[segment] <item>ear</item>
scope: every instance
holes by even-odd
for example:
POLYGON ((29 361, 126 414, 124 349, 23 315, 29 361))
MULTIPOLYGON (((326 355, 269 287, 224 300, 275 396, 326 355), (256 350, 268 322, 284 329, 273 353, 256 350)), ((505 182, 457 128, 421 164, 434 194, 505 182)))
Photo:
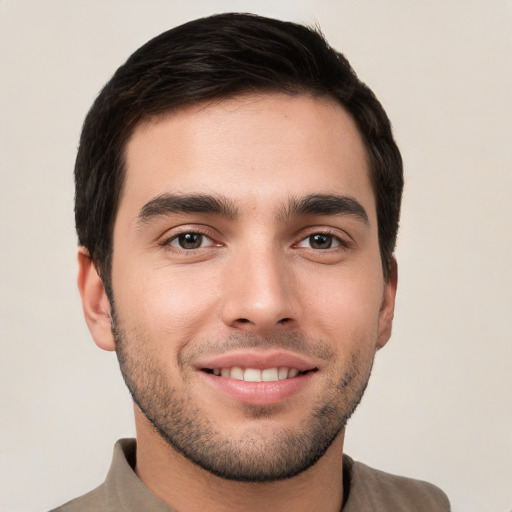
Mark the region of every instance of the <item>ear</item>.
POLYGON ((97 346, 104 350, 111 351, 115 350, 115 343, 111 328, 111 311, 110 304, 101 279, 91 258, 88 251, 85 247, 80 247, 78 253, 78 262, 79 266, 78 281, 78 286, 82 302, 84 316, 90 332, 97 346))
POLYGON ((394 312, 398 275, 396 259, 393 257, 390 262, 389 269, 389 275, 384 287, 383 299, 379 315, 379 327, 378 334, 377 349, 382 348, 388 341, 391 335, 394 312))

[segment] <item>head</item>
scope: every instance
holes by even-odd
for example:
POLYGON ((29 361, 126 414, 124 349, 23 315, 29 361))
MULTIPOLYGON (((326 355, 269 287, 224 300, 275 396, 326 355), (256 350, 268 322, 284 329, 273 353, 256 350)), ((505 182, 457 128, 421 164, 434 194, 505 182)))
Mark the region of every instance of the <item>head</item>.
POLYGON ((388 277, 397 236, 403 183, 402 160, 394 140, 387 115, 372 91, 359 80, 345 57, 329 46, 319 31, 297 24, 245 14, 223 14, 193 21, 170 30, 156 37, 137 50, 117 71, 100 93, 89 112, 84 123, 75 168, 75 221, 80 245, 87 249, 99 272, 108 293, 111 287, 110 283, 113 228, 125 178, 125 146, 136 126, 143 121, 194 104, 228 98, 251 92, 282 92, 293 96, 299 94, 330 98, 340 104, 353 117, 365 145, 377 207, 379 243, 384 276, 388 277))
POLYGON ((359 81, 344 57, 329 47, 319 33, 298 25, 247 15, 226 14, 194 21, 158 36, 134 53, 103 89, 85 120, 76 167, 76 220, 81 248, 79 284, 90 331, 99 347, 117 351, 122 373, 135 401, 140 426, 148 425, 188 460, 217 475, 234 480, 266 481, 290 477, 310 468, 335 443, 365 390, 376 350, 387 342, 391 329, 396 281, 394 253, 402 186, 401 160, 384 110, 369 89, 359 81))

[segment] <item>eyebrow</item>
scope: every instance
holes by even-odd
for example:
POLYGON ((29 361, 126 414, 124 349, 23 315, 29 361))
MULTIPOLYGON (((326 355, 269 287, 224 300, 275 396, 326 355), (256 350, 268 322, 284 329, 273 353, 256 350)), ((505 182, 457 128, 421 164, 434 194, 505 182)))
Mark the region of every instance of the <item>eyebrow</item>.
MULTIPOLYGON (((217 215, 231 219, 235 219, 238 215, 238 210, 233 202, 227 197, 220 195, 197 194, 185 195, 165 193, 153 198, 142 207, 138 215, 138 224, 142 226, 157 217, 175 213, 179 214, 190 213, 201 213, 217 215)), ((311 194, 300 198, 292 198, 278 213, 277 218, 281 220, 310 215, 322 216, 343 215, 353 216, 369 227, 369 220, 365 208, 354 198, 349 196, 328 194, 311 194)))
POLYGON ((214 214, 233 219, 238 215, 237 209, 229 199, 223 196, 201 194, 185 195, 171 194, 165 193, 155 197, 146 203, 141 209, 138 215, 138 224, 141 225, 145 224, 155 217, 176 213, 180 214, 185 213, 199 213, 214 214))
POLYGON ((279 217, 288 218, 311 215, 321 216, 344 215, 352 216, 363 222, 366 226, 370 226, 368 215, 364 207, 354 198, 350 196, 327 194, 313 194, 298 198, 292 198, 287 207, 280 213, 279 217))

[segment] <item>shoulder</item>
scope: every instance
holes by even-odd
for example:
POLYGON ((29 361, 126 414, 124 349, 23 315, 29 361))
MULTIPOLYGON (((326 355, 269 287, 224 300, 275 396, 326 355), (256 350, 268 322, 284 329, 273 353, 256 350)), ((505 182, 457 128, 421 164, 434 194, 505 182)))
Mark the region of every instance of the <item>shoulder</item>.
POLYGON ((106 511, 110 510, 107 504, 108 499, 105 492, 104 486, 103 484, 84 495, 74 499, 48 512, 93 512, 106 511))
POLYGON ((390 474, 370 467, 344 456, 344 467, 350 474, 350 488, 348 500, 343 512, 356 512, 360 510, 368 511, 391 512, 411 511, 420 512, 450 512, 450 503, 445 493, 433 484, 423 481, 390 474))
POLYGON ((173 510, 151 493, 138 478, 134 472, 136 453, 136 443, 134 439, 122 439, 115 444, 112 462, 105 481, 97 488, 80 497, 74 499, 49 512, 116 512, 123 511, 152 512, 173 512, 173 510))

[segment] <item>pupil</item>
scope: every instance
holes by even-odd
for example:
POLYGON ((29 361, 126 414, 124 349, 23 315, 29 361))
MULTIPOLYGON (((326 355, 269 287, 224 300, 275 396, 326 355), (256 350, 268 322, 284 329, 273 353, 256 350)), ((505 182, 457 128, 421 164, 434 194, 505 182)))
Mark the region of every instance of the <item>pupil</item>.
POLYGON ((318 249, 327 249, 331 247, 332 243, 332 237, 328 235, 319 234, 315 234, 310 237, 310 242, 312 247, 318 249))
POLYGON ((186 233, 179 236, 179 243, 182 248, 187 249, 195 249, 200 247, 202 242, 202 235, 195 233, 186 233))

